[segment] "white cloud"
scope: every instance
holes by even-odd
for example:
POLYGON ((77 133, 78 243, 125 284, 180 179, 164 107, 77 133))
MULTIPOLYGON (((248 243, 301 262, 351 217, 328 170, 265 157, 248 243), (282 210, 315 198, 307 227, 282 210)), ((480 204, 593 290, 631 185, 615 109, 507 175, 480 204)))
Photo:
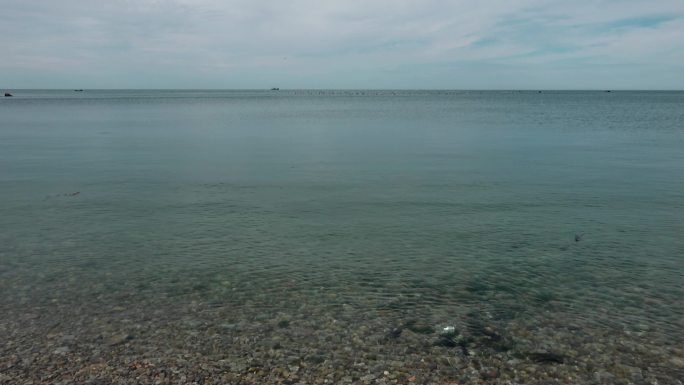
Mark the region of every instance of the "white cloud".
MULTIPOLYGON (((392 78, 398 86, 421 87, 425 85, 411 82, 412 78, 424 79, 432 72, 431 84, 450 84, 458 88, 461 76, 434 69, 454 66, 470 71, 472 84, 476 86, 479 75, 482 86, 490 89, 492 76, 483 71, 516 72, 520 78, 535 79, 534 73, 525 74, 525 65, 535 66, 528 71, 556 72, 570 60, 585 66, 583 76, 595 65, 614 63, 633 66, 635 71, 644 66, 684 69, 681 59, 684 46, 684 2, 665 0, 653 2, 643 0, 593 1, 492 0, 483 2, 426 0, 328 1, 297 0, 277 2, 258 0, 124 0, 101 2, 78 0, 49 1, 0 0, 0 46, 4 47, 0 63, 0 83, 13 85, 13 79, 26 79, 33 72, 56 74, 66 81, 77 82, 89 72, 94 80, 100 73, 103 80, 99 83, 109 87, 130 87, 132 77, 138 85, 143 74, 154 74, 154 80, 142 85, 152 87, 198 86, 239 87, 263 87, 264 83, 287 76, 298 79, 303 87, 323 87, 360 86, 355 79, 384 78, 389 81, 367 87, 389 86, 392 78), (639 21, 649 19, 663 22, 641 25, 639 21)), ((678 76, 673 71, 650 75, 653 87, 675 83, 684 88, 684 75, 678 76)), ((15 86, 41 86, 21 83, 15 86)))

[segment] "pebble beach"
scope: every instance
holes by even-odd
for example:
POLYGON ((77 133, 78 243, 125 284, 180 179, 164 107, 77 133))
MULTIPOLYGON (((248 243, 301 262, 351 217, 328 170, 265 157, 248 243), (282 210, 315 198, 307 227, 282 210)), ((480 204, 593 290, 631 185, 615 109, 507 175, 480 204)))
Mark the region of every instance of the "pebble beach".
MULTIPOLYGON (((28 281, 4 271, 1 290, 5 293, 0 311, 0 327, 3 337, 0 347, 0 383, 8 384, 419 384, 681 384, 684 372, 684 350, 680 340, 673 340, 653 325, 617 322, 608 311, 599 319, 583 319, 553 299, 541 303, 537 312, 489 292, 474 292, 464 289, 463 304, 433 300, 429 307, 408 296, 360 299, 358 294, 334 286, 303 286, 296 280, 273 280, 275 287, 259 296, 250 290, 260 282, 229 279, 219 275, 189 277, 185 273, 173 284, 181 287, 175 292, 154 293, 154 286, 144 282, 126 282, 126 286, 115 286, 111 277, 91 278, 61 274, 40 290, 33 285, 45 276, 28 281), (483 298, 479 305, 467 297, 483 298)), ((427 295, 432 289, 417 288, 427 295)))

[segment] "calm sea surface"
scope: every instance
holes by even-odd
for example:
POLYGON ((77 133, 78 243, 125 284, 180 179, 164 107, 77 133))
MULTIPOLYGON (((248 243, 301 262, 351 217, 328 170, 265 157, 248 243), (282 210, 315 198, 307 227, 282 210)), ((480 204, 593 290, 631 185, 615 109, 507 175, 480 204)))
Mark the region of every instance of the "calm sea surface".
MULTIPOLYGON (((291 383, 323 379, 338 382, 475 380, 524 382, 524 367, 537 366, 529 377, 560 381, 565 376, 601 382, 680 384, 684 368, 684 92, 205 91, 18 91, 0 101, 0 354, 0 374, 9 382, 54 373, 56 379, 71 379, 87 363, 111 363, 124 353, 126 365, 146 359, 159 367, 182 355, 189 364, 178 371, 205 370, 203 378, 222 375, 227 384, 240 379, 290 378, 291 383)), ((127 376, 104 373, 103 379, 127 376)))

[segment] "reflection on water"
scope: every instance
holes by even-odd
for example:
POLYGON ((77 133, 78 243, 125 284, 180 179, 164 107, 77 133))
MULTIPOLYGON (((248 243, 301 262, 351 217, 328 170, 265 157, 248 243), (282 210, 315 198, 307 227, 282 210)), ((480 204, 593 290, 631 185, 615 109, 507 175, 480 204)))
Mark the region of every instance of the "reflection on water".
POLYGON ((519 93, 515 92, 313 91, 88 91, 77 94, 54 91, 26 91, 0 103, 3 126, 0 130, 0 198, 4 204, 0 224, 0 329, 7 337, 0 346, 0 383, 35 381, 108 383, 122 378, 164 383, 448 383, 591 383, 678 384, 684 373, 683 241, 684 163, 684 93, 598 92, 519 93))

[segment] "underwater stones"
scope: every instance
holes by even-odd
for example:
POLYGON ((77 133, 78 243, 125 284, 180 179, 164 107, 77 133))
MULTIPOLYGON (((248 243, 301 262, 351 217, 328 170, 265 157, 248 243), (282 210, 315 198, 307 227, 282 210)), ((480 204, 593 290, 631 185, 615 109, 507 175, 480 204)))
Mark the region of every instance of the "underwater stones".
POLYGON ((435 333, 435 329, 431 326, 417 323, 416 321, 410 321, 405 324, 406 329, 418 334, 431 334, 435 333))
POLYGON ((235 360, 229 363, 231 372, 240 373, 241 373, 246 371, 248 367, 247 363, 242 360, 235 360))
POLYGON ((412 327, 411 326, 410 330, 415 333, 422 334, 432 334, 436 331, 433 327, 425 325, 417 325, 412 327))
POLYGON ((473 294, 478 295, 483 295, 487 293, 487 292, 491 290, 490 286, 486 283, 479 279, 475 279, 466 284, 465 289, 467 291, 473 294))
POLYGON ((126 333, 121 333, 111 336, 108 340, 108 345, 111 346, 115 346, 124 344, 133 339, 135 337, 131 335, 126 333))
POLYGON ((527 356, 529 359, 538 363, 564 363, 564 359, 565 359, 563 355, 551 352, 532 352, 527 354, 527 356))
POLYGON ((512 349, 513 342, 508 338, 503 335, 499 332, 488 326, 484 326, 475 330, 473 334, 478 338, 478 342, 482 344, 487 346, 492 349, 500 352, 507 351, 512 349))
POLYGON ((70 348, 67 346, 63 346, 56 348, 53 352, 53 354, 59 355, 63 355, 68 353, 70 352, 70 348))
POLYGON ((478 339, 478 343, 491 349, 497 352, 505 352, 513 349, 514 343, 510 338, 504 336, 498 332, 488 327, 482 329, 481 334, 478 339))
POLYGON ((324 361, 325 363, 325 357, 321 354, 312 354, 308 356, 304 359, 308 362, 315 365, 322 364, 324 361))
POLYGON ((500 376, 500 372, 496 369, 490 368, 483 368, 483 369, 480 373, 481 376, 483 380, 492 380, 496 379, 500 376))
POLYGON ((403 331, 403 328, 399 327, 395 328, 393 328, 388 332, 387 337, 389 339, 396 339, 400 337, 403 331))
POLYGON ((450 348, 458 347, 461 339, 457 337, 456 329, 452 326, 446 326, 442 331, 439 337, 435 343, 436 346, 440 346, 450 348))
POLYGON ((205 292, 209 290, 211 288, 210 287, 207 283, 203 282, 196 282, 192 285, 191 290, 194 292, 205 292))
POLYGON ((454 327, 445 327, 434 345, 452 348, 453 347, 459 347, 464 356, 468 356, 472 354, 471 348, 486 349, 493 353, 500 353, 509 351, 513 349, 515 345, 514 341, 503 332, 496 330, 489 326, 485 326, 479 319, 472 319, 467 323, 467 327, 463 332, 459 334, 454 327))
POLYGON ((673 357, 668 361, 675 367, 680 368, 684 368, 684 357, 673 357))
POLYGON ((552 292, 543 290, 545 291, 539 291, 535 293, 533 297, 537 302, 542 303, 546 303, 551 301, 555 299, 556 297, 552 292))
POLYGON ((280 328, 288 328, 290 325, 290 321, 286 319, 285 319, 278 321, 277 326, 280 328))
POLYGON ((443 335, 439 337, 439 338, 435 343, 436 346, 439 346, 449 348, 453 348, 459 346, 457 341, 451 336, 445 335, 443 335))
POLYGON ((595 373, 594 377, 597 382, 604 384, 614 383, 615 377, 616 376, 611 373, 606 371, 600 371, 595 373))
MULTIPOLYGON (((608 384, 677 384, 679 371, 671 359, 684 356, 680 346, 660 344, 655 323, 645 335, 623 334, 623 329, 595 328, 582 317, 576 318, 550 312, 528 313, 514 321, 504 321, 496 317, 510 302, 425 307, 402 313, 374 311, 376 304, 373 298, 355 302, 349 314, 338 312, 340 305, 330 306, 323 296, 315 298, 303 312, 297 313, 300 304, 293 301, 292 306, 271 308, 267 297, 245 307, 246 296, 219 298, 227 304, 222 309, 195 298, 149 298, 149 302, 137 303, 115 291, 102 291, 92 297, 102 301, 105 312, 93 310, 87 302, 74 311, 73 305, 48 302, 53 314, 43 320, 54 335, 32 356, 22 348, 21 322, 30 324, 25 305, 6 315, 6 322, 16 322, 18 332, 4 334, 5 351, 36 361, 9 369, 0 368, 7 384, 41 383, 40 374, 33 376, 26 369, 29 364, 37 371, 57 373, 52 383, 87 383, 93 375, 107 383, 150 383, 273 384, 363 384, 361 378, 371 373, 376 376, 370 384, 408 384, 411 377, 414 384, 518 384, 545 385, 566 383, 600 385, 594 374, 603 371, 615 376, 608 384), (529 352, 564 355, 563 363, 539 362, 528 356, 529 352), (136 339, 115 347, 107 346, 109 336, 131 332, 136 339), (109 367, 98 372, 75 374, 90 362, 107 363, 109 367), (416 331, 427 325, 435 330, 431 335, 409 331, 405 324, 412 324, 416 331), (63 355, 51 353, 61 345, 71 350, 63 355), (277 327, 280 320, 290 320, 287 330, 277 327), (109 312, 117 305, 126 306, 124 313, 109 312), (450 338, 440 336, 451 331, 455 334, 450 338)), ((529 299, 530 292, 526 290, 524 300, 529 299)), ((180 281, 185 289, 190 283, 180 281)))

